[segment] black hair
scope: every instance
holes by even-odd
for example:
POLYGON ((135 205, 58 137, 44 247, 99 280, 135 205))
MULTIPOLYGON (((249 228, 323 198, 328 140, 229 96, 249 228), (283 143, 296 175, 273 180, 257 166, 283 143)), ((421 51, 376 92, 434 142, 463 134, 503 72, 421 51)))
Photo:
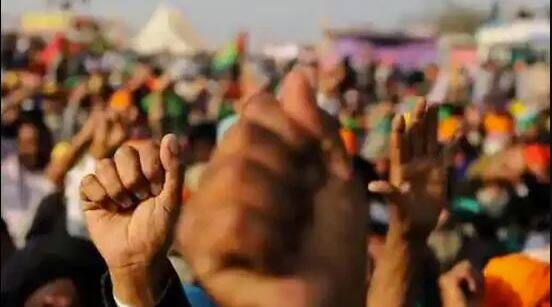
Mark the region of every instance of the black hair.
POLYGON ((37 131, 38 135, 38 149, 39 147, 38 156, 38 163, 37 168, 41 169, 45 168, 50 160, 50 155, 54 145, 53 137, 49 129, 45 124, 41 115, 39 115, 35 112, 23 112, 17 124, 17 128, 18 132, 23 125, 30 125, 34 127, 37 131))
POLYGON ((62 278, 70 278, 76 286, 81 303, 86 307, 100 306, 102 302, 100 277, 106 270, 105 263, 92 243, 88 241, 61 235, 57 236, 46 235, 38 237, 27 243, 24 249, 17 251, 10 259, 2 271, 1 294, 1 305, 9 307, 23 306, 25 302, 36 290, 50 282, 62 278))
POLYGON ((204 123, 190 127, 188 135, 189 142, 193 147, 193 144, 200 140, 204 140, 210 142, 214 144, 216 143, 216 133, 217 129, 216 124, 211 122, 206 122, 208 123, 204 123))

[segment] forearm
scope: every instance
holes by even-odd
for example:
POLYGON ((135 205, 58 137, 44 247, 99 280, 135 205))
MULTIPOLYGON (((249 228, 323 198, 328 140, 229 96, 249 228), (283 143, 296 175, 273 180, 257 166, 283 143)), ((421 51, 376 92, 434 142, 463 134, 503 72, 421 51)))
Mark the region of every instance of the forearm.
POLYGON ((372 278, 367 298, 367 306, 380 306, 384 301, 386 306, 393 307, 408 306, 412 305, 417 296, 421 282, 425 259, 427 258, 427 247, 424 241, 409 242, 405 237, 399 227, 391 226, 385 244, 383 254, 376 266, 374 274, 372 278))
POLYGON ((80 158, 88 145, 89 141, 86 137, 80 135, 76 135, 71 141, 70 145, 67 151, 62 156, 55 159, 51 160, 46 169, 46 174, 49 179, 53 183, 58 186, 62 185, 66 174, 80 158))
POLYGON ((169 261, 166 257, 157 264, 139 264, 128 266, 121 268, 110 268, 109 273, 111 278, 113 289, 113 295, 118 301, 126 306, 156 306, 162 298, 174 274, 170 274, 174 271, 169 261))

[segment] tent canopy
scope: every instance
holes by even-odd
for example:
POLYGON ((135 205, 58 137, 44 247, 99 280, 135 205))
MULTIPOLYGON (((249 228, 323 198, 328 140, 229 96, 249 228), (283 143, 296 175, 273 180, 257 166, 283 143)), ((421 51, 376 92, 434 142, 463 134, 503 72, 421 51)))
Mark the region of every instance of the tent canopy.
POLYGON ((480 44, 487 45, 516 44, 522 44, 534 42, 538 43, 541 41, 548 42, 550 39, 550 22, 547 20, 537 20, 533 21, 519 21, 511 24, 500 26, 490 26, 484 27, 477 32, 477 39, 480 44))
POLYGON ((172 55, 190 55, 195 53, 201 46, 200 40, 193 32, 190 25, 185 21, 183 17, 178 11, 163 4, 161 4, 156 10, 144 27, 132 42, 131 48, 138 53, 144 55, 152 55, 160 53, 168 53, 172 55))

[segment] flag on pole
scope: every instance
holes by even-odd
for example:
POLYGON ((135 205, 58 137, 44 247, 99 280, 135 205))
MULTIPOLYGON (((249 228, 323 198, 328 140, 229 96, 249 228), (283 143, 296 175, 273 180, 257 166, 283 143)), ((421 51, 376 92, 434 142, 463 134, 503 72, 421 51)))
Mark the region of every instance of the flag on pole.
POLYGON ((237 38, 229 43, 215 55, 212 64, 212 69, 216 72, 226 71, 226 70, 230 69, 238 62, 241 55, 245 52, 245 48, 247 37, 246 33, 239 33, 237 38))

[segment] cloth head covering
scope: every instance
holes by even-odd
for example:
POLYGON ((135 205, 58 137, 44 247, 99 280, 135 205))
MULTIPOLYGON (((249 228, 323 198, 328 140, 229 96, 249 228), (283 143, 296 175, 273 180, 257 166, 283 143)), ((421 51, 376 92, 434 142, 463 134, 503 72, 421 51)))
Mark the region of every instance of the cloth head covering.
POLYGON ((82 302, 87 306, 101 306, 100 276, 107 270, 101 257, 91 242, 74 238, 64 235, 49 236, 37 237, 28 243, 25 248, 16 252, 10 259, 2 271, 1 282, 1 305, 9 307, 23 306, 26 299, 37 289, 51 281, 61 278, 69 278, 75 282, 82 302))
POLYGON ((485 129, 488 134, 511 134, 513 131, 513 124, 511 119, 505 114, 496 114, 492 113, 486 115, 484 119, 484 125, 485 129))
POLYGON ((536 144, 532 144, 524 147, 524 155, 527 165, 537 165, 541 166, 548 167, 550 160, 550 147, 544 145, 536 144))
POLYGON ((114 110, 119 111, 123 111, 127 110, 130 106, 132 102, 132 96, 129 90, 123 89, 118 89, 112 96, 109 102, 109 106, 114 110))
POLYGON ((550 265, 521 254, 514 254, 506 256, 492 259, 488 264, 484 271, 485 285, 484 306, 491 307, 538 307, 549 306, 550 290, 550 265))

